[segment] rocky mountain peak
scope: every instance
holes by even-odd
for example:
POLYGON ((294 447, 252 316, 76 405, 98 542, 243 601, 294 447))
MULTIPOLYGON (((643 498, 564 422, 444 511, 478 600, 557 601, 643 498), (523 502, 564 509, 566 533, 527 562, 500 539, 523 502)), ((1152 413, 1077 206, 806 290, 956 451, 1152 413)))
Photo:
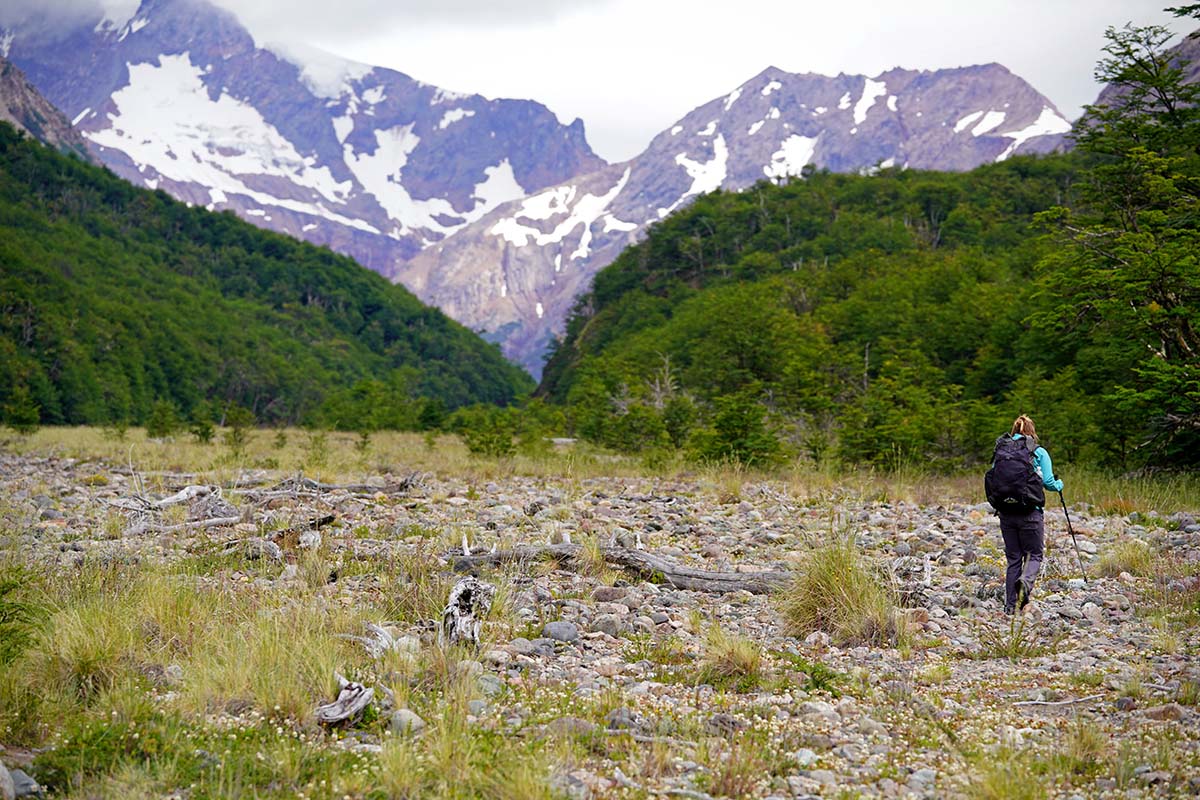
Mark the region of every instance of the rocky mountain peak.
POLYGON ((526 100, 498 100, 446 91, 393 70, 358 63, 307 46, 257 42, 232 14, 204 0, 146 0, 137 6, 123 0, 109 0, 94 19, 76 19, 53 40, 18 27, 9 31, 12 56, 50 100, 76 120, 77 127, 106 165, 136 184, 163 189, 187 202, 232 211, 256 224, 332 247, 383 273, 507 201, 605 165, 587 145, 582 121, 564 127, 544 105, 526 100))
POLYGON ((1059 147, 1070 125, 1047 98, 998 63, 929 71, 894 68, 876 76, 796 74, 770 66, 728 93, 711 99, 656 136, 644 152, 629 161, 583 176, 506 205, 400 265, 394 277, 472 327, 489 331, 509 355, 537 375, 547 346, 558 333, 576 296, 587 288, 594 273, 607 264, 647 226, 713 189, 740 190, 762 180, 791 180, 810 167, 850 173, 889 168, 964 170, 1026 152, 1044 152, 1059 147))
POLYGON ((0 122, 6 122, 47 144, 61 151, 75 154, 85 159, 89 158, 86 141, 72 128, 70 121, 56 108, 46 100, 26 78, 20 69, 4 57, 0 57, 0 122))

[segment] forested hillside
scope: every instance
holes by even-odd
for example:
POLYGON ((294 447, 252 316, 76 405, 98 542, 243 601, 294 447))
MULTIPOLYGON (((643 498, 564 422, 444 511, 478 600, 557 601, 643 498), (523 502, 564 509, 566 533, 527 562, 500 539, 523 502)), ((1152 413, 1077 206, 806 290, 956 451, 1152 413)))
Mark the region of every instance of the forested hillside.
MULTIPOLYGON (((41 423, 144 422, 156 401, 169 401, 185 416, 203 402, 212 402, 216 413, 233 403, 248 407, 261 421, 300 422, 315 416, 331 393, 366 386, 394 405, 425 397, 450 407, 475 402, 505 403, 532 387, 527 375, 505 361, 497 349, 387 280, 330 251, 258 229, 233 217, 186 206, 163 193, 137 189, 104 170, 60 155, 0 124, 0 406, 9 417, 36 407, 41 423)), ((415 402, 412 409, 390 409, 392 425, 421 410, 415 402)))
POLYGON ((1200 272, 1197 267, 1197 129, 1194 85, 1183 85, 1179 67, 1131 58, 1148 50, 1162 54, 1164 31, 1128 29, 1111 33, 1107 80, 1130 87, 1118 104, 1091 109, 1075 155, 1019 158, 959 175, 886 169, 871 177, 813 173, 778 187, 764 182, 742 193, 715 192, 653 227, 648 237, 597 275, 591 293, 578 301, 565 338, 548 361, 540 394, 567 404, 579 434, 621 449, 685 447, 697 456, 769 463, 790 449, 817 459, 831 454, 849 462, 965 464, 990 456, 992 440, 1018 412, 1031 413, 1060 458, 1129 467, 1147 464, 1176 466, 1200 463, 1200 272))

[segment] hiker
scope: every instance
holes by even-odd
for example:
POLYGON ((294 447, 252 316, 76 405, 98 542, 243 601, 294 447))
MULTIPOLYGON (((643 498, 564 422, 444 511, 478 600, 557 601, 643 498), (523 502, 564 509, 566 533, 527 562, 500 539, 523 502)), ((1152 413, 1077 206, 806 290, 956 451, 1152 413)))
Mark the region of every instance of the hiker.
POLYGON ((984 479, 987 498, 999 517, 1007 561, 1004 612, 1010 614, 1025 607, 1029 601, 1043 558, 1045 489, 1062 492, 1063 483, 1054 476, 1050 455, 1038 443, 1034 422, 1027 415, 1020 415, 1013 423, 1011 431, 997 439, 991 468, 984 479))

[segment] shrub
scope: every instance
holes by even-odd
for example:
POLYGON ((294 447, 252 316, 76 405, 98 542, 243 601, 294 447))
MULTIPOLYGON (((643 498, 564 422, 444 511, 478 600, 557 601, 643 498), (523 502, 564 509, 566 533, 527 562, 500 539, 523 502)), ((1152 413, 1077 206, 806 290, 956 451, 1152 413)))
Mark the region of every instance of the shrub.
POLYGON ((751 639, 727 632, 716 622, 705 634, 705 652, 699 664, 698 681, 722 688, 733 688, 739 691, 749 691, 757 687, 762 677, 763 657, 758 645, 751 639))
POLYGON ((1107 577, 1115 577, 1123 572, 1138 576, 1151 575, 1154 571, 1154 554, 1147 544, 1138 540, 1126 540, 1117 543, 1103 553, 1097 565, 1097 574, 1107 577))
POLYGON ((897 620, 895 591, 885 573, 870 562, 857 548, 851 536, 844 536, 806 554, 794 580, 780 594, 776 602, 784 618, 784 628, 787 635, 802 636, 815 631, 825 631, 841 644, 898 644, 905 631, 897 620))
POLYGON ((173 435, 179 428, 181 424, 178 413, 173 403, 164 399, 159 399, 154 404, 146 424, 146 435, 150 438, 164 438, 173 435))
POLYGON ((454 415, 454 428, 462 437, 465 445, 471 453, 496 458, 511 456, 515 452, 514 441, 517 426, 512 414, 505 409, 485 406, 474 406, 466 409, 462 409, 454 415))
POLYGON ((40 406, 34 401, 26 385, 17 384, 12 390, 9 398, 2 409, 5 421, 13 430, 20 434, 31 434, 38 429, 40 421, 40 406))

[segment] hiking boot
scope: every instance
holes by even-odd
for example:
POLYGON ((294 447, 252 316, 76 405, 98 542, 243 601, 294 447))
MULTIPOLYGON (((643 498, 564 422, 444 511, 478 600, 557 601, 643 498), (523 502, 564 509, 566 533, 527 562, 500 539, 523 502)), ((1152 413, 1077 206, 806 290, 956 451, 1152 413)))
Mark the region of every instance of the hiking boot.
POLYGON ((1029 602, 1032 590, 1029 584, 1025 580, 1020 580, 1017 586, 1017 608, 1024 609, 1029 602))
POLYGON ((1014 615, 1016 610, 1014 606, 1004 606, 1003 612, 1006 616, 1010 616, 1014 615))

